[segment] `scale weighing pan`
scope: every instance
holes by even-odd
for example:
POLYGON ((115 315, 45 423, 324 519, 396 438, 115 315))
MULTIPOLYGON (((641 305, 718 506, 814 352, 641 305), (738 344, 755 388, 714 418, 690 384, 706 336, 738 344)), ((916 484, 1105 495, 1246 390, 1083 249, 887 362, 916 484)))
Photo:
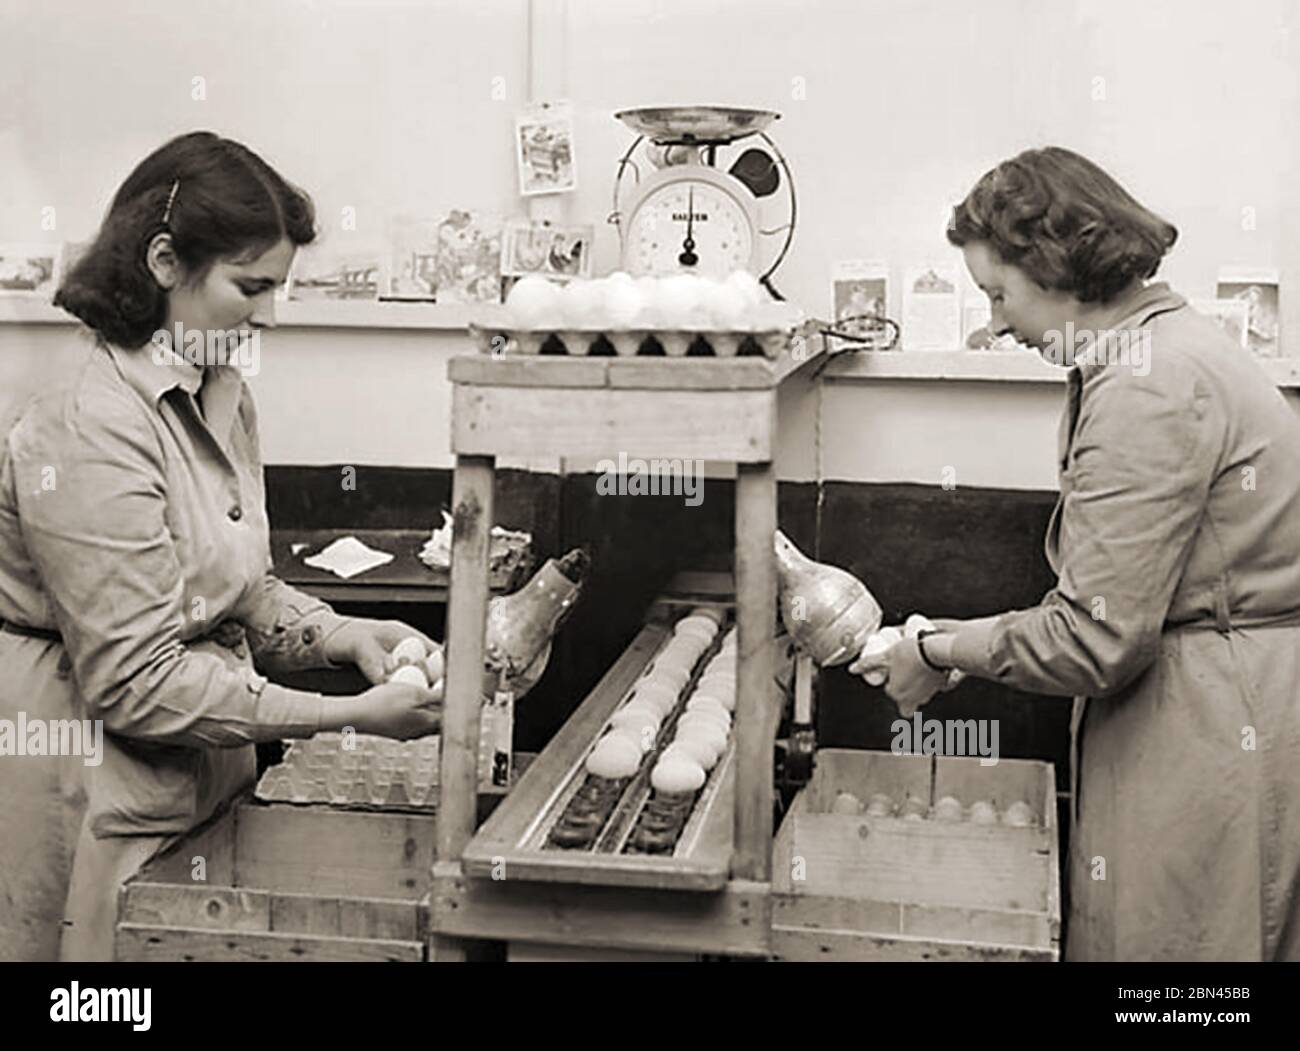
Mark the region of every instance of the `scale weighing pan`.
POLYGON ((765 130, 780 114, 773 111, 734 107, 706 106, 636 108, 617 112, 613 115, 635 132, 648 138, 657 145, 682 144, 726 144, 765 130))

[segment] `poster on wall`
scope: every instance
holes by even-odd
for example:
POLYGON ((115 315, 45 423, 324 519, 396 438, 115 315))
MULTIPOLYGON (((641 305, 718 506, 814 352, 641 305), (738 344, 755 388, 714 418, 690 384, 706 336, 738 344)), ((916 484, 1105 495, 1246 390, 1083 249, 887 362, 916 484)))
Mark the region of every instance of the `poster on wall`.
POLYGON ((1279 356, 1279 274, 1275 268, 1247 267, 1221 267, 1215 294, 1217 299, 1234 299, 1244 301, 1247 307, 1247 348, 1260 357, 1271 358, 1279 356))
POLYGON ((572 106, 568 102, 538 103, 517 114, 515 125, 515 141, 520 193, 525 196, 573 191, 576 187, 576 172, 574 150, 574 131, 572 106))
POLYGON ((577 277, 588 279, 591 275, 591 255, 595 229, 591 225, 563 226, 544 221, 509 220, 502 231, 501 272, 504 277, 515 277, 536 274, 562 281, 577 277))
POLYGON ((951 351, 961 347, 961 314, 957 275, 952 266, 945 264, 931 264, 909 268, 904 282, 902 340, 904 350, 931 351, 951 351))
POLYGON ((21 297, 50 301, 53 297, 60 271, 62 244, 0 243, 0 296, 21 297))

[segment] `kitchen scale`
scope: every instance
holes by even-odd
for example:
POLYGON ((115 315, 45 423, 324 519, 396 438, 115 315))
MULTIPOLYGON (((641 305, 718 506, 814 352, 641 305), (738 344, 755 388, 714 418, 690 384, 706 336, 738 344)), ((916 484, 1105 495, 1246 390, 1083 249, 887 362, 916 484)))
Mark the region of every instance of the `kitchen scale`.
POLYGON ((613 210, 609 218, 619 231, 622 269, 634 275, 662 276, 683 273, 723 279, 734 270, 749 270, 773 293, 769 280, 786 255, 793 237, 797 212, 794 186, 788 163, 765 130, 781 115, 772 111, 732 107, 690 106, 628 109, 613 114, 638 136, 620 161, 614 189, 613 210), (785 220, 770 228, 761 225, 762 202, 785 190, 785 220))

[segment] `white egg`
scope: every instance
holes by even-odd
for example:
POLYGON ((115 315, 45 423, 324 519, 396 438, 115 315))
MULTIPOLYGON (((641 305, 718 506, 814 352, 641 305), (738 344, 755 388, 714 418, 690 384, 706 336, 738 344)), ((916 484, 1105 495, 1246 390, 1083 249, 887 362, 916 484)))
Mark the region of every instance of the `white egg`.
POLYGON ((610 726, 628 730, 639 736, 647 729, 652 733, 657 732, 661 719, 658 711, 647 704, 639 704, 634 702, 617 711, 610 721, 610 726))
POLYGON ((763 288, 756 277, 748 271, 742 270, 737 270, 728 275, 724 282, 729 288, 739 293, 748 306, 756 306, 765 300, 763 288))
POLYGON ((889 626, 880 629, 877 634, 880 636, 891 646, 903 640, 903 634, 897 627, 889 626))
POLYGON ((668 685, 675 693, 679 693, 690 677, 690 670, 677 666, 670 666, 660 667, 656 666, 652 672, 650 678, 655 681, 668 685))
POLYGON ((587 329, 599 328, 605 324, 605 290, 603 285, 598 282, 578 279, 566 284, 560 294, 562 315, 565 325, 570 328, 587 329))
POLYGON ((606 324, 615 329, 624 330, 647 326, 647 313, 648 301, 646 295, 626 274, 612 275, 607 279, 603 300, 606 324), (616 280, 620 276, 625 280, 616 280))
POLYGON ((729 727, 730 723, 730 716, 728 710, 722 702, 710 695, 698 693, 687 702, 686 708, 687 712, 703 712, 707 714, 714 714, 729 727))
POLYGON ((709 297, 707 302, 711 323, 714 328, 724 331, 739 331, 743 329, 746 318, 753 306, 738 287, 725 283, 714 285, 709 291, 709 297))
POLYGON ((633 776, 639 767, 642 757, 641 751, 637 745, 623 737, 608 735, 599 741, 587 759, 586 768, 588 772, 596 776, 615 779, 633 776))
POLYGON ((605 735, 605 738, 616 738, 624 741, 637 750, 638 754, 643 754, 650 751, 653 746, 653 737, 639 733, 625 727, 610 729, 605 735))
POLYGON ((663 752, 665 756, 671 751, 683 753, 689 756, 706 770, 710 770, 717 763, 720 752, 709 740, 698 736, 679 737, 663 752))
POLYGON ((683 794, 695 791, 702 787, 706 779, 705 771, 700 764, 691 762, 688 758, 675 756, 658 762, 651 774, 651 784, 656 791, 672 794, 683 794))
POLYGON ((431 653, 426 660, 424 665, 426 676, 431 683, 435 683, 442 679, 445 671, 445 659, 442 649, 438 648, 431 653))
POLYGON ((691 717, 684 716, 678 724, 677 731, 679 735, 687 738, 694 737, 700 737, 707 740, 721 751, 726 748, 728 732, 721 724, 707 716, 691 717))
POLYGON ((973 804, 970 809, 969 816, 971 822, 980 825, 992 825, 997 823, 998 819, 997 811, 989 802, 980 800, 973 804))
POLYGON ((1028 827, 1035 824, 1036 817, 1031 807, 1025 801, 1017 801, 1007 808, 1002 817, 1002 822, 1006 825, 1012 827, 1028 827))
POLYGON ((510 323, 513 327, 526 330, 553 329, 559 327, 561 320, 561 292, 557 286, 545 278, 535 275, 528 275, 516 282, 507 296, 506 305, 510 323))
POLYGON ((890 816, 893 812, 893 805, 892 798, 886 794, 882 793, 874 793, 865 812, 871 816, 890 816))
POLYGON ((839 792, 832 803, 831 812, 835 814, 848 815, 856 815, 862 812, 862 804, 856 796, 847 792, 839 792))
POLYGON ((428 688, 429 684, 421 665, 410 664, 400 667, 390 675, 387 681, 391 683, 400 682, 418 686, 422 688, 428 688))
POLYGON ((717 625, 711 618, 701 615, 690 615, 681 619, 674 627, 675 635, 690 634, 698 635, 707 643, 712 641, 717 633, 717 625))
POLYGON ((679 696, 678 692, 666 684, 642 680, 635 688, 632 700, 639 701, 650 705, 656 709, 660 715, 664 716, 675 707, 679 696))
POLYGON ((649 309, 659 327, 667 329, 692 329, 700 326, 707 316, 704 300, 706 286, 698 275, 676 274, 663 278, 659 283, 649 309))
POLYGON ((935 804, 934 813, 936 820, 943 822, 961 822, 963 815, 963 808, 959 800, 951 796, 945 796, 935 804))
POLYGON ((412 636, 402 640, 391 650, 391 656, 396 666, 420 663, 424 662, 427 655, 425 645, 419 638, 412 636))

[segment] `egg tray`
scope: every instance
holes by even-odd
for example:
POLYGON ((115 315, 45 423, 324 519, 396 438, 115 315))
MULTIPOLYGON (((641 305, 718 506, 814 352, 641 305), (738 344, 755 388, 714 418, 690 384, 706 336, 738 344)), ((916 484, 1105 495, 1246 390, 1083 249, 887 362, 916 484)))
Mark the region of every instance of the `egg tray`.
POLYGON ((265 770, 253 794, 262 801, 303 805, 325 805, 347 809, 397 809, 425 813, 436 810, 438 799, 440 738, 436 735, 412 741, 401 742, 372 735, 347 735, 352 747, 344 747, 344 734, 323 732, 308 740, 291 742, 281 762, 265 770))
MULTIPOLYGON (((552 822, 548 823, 541 838, 543 849, 583 850, 601 853, 672 854, 689 825, 696 802, 707 794, 733 748, 731 743, 710 772, 704 786, 694 793, 669 796, 649 788, 649 775, 663 750, 674 737, 676 724, 710 660, 719 650, 730 626, 724 619, 712 641, 698 659, 673 708, 660 727, 653 747, 644 757, 634 776, 615 780, 598 777, 582 770, 572 781, 576 786, 552 822)), ((624 694, 619 706, 635 691, 635 683, 624 694)), ((656 659, 671 639, 671 635, 655 653, 656 659)), ((646 667, 653 667, 653 657, 646 667)))
POLYGON ((704 330, 614 330, 606 328, 554 330, 525 330, 471 325, 470 332, 482 352, 494 356, 519 356, 666 357, 671 359, 757 357, 775 360, 788 348, 797 329, 791 327, 760 331, 704 330))
POLYGON ((992 799, 974 799, 967 803, 955 796, 946 796, 932 805, 920 796, 909 794, 900 800, 887 793, 874 792, 866 803, 851 793, 841 792, 835 798, 826 812, 844 816, 864 816, 878 818, 896 818, 908 821, 933 821, 950 824, 964 823, 977 826, 1001 826, 1012 828, 1042 827, 1042 821, 1026 800, 1013 800, 1000 810, 992 799), (948 799, 957 805, 948 804, 948 799))

